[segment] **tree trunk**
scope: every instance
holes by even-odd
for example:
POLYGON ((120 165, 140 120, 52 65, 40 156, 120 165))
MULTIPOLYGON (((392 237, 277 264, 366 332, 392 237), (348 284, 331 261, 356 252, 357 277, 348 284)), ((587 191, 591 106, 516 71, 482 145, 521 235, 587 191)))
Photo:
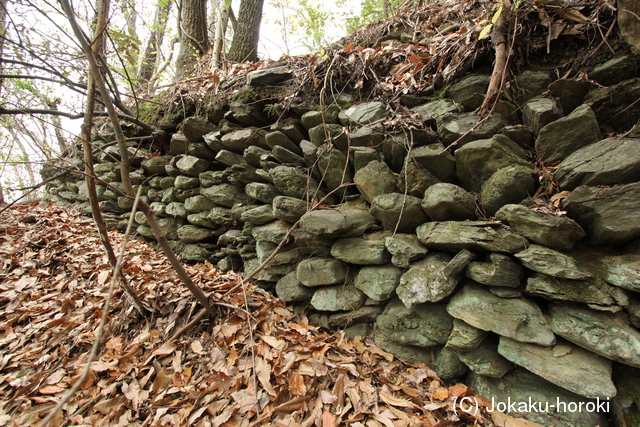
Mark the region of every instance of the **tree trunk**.
POLYGON ((206 18, 206 0, 182 0, 181 5, 179 24, 181 29, 180 44, 180 49, 176 63, 176 81, 183 79, 193 72, 200 57, 208 51, 209 47, 206 18))
POLYGON ((240 62, 249 61, 254 62, 258 60, 257 50, 259 39, 259 34, 264 0, 241 0, 237 26, 228 55, 229 61, 240 62))
POLYGON ((138 87, 144 91, 151 93, 152 91, 148 84, 152 79, 155 70, 157 65, 158 52, 160 52, 165 34, 167 21, 173 2, 169 0, 164 0, 159 2, 156 8, 152 30, 142 58, 140 64, 138 75, 138 87))
MULTIPOLYGON (((3 64, 2 60, 3 56, 3 49, 5 32, 6 24, 5 25, 6 20, 7 10, 6 11, 7 4, 7 0, 0 0, 0 60, 0 74, 2 74, 3 64)), ((3 82, 4 78, 0 77, 0 95, 2 92, 3 82)))
POLYGON ((231 3, 231 0, 219 0, 219 7, 218 20, 215 29, 215 35, 213 53, 213 68, 215 69, 219 68, 222 50, 226 33, 231 3))

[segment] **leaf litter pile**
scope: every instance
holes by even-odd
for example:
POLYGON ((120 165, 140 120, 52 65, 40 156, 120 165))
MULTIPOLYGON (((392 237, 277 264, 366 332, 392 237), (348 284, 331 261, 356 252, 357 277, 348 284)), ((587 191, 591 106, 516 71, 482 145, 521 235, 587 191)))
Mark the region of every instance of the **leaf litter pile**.
MULTIPOLYGON (((379 348, 368 337, 352 340, 343 334, 310 324, 304 314, 298 314, 274 296, 248 283, 227 295, 241 280, 236 274, 222 274, 210 264, 187 265, 187 271, 212 301, 218 301, 216 319, 204 318, 193 327, 183 328, 200 309, 163 256, 142 240, 133 240, 128 245, 122 271, 127 281, 153 313, 143 318, 117 289, 100 350, 86 381, 50 425, 195 426, 397 426, 492 425, 481 398, 463 383, 447 387, 428 366, 404 364, 379 348), (456 402, 463 397, 475 398, 482 408, 471 415, 464 413, 456 402)), ((33 206, 18 206, 0 215, 0 385, 0 425, 37 425, 63 396, 86 365, 109 286, 111 271, 92 220, 71 209, 33 206)), ((122 241, 123 235, 113 231, 109 237, 117 248, 122 241)))

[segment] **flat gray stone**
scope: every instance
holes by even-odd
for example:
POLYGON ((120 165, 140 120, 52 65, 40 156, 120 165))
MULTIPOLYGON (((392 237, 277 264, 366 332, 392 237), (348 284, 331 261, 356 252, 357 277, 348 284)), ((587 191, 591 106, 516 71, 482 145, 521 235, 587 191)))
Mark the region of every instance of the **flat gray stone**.
POLYGON ((494 287, 504 287, 515 288, 519 287, 525 274, 523 267, 517 262, 507 255, 496 253, 489 253, 489 262, 473 262, 468 265, 466 269, 466 276, 478 283, 494 287))
POLYGON ((640 139, 607 139, 582 148, 571 154, 563 161, 555 172, 555 176, 562 189, 572 190, 581 185, 587 185, 591 186, 625 184, 640 181, 640 139))
MULTIPOLYGON (((153 175, 165 175, 165 168, 170 162, 172 156, 157 156, 143 160, 141 165, 146 175, 150 176, 153 175)), ((111 163, 101 163, 104 164, 111 165, 111 163)), ((99 164, 95 165, 96 168, 99 164)))
POLYGON ((272 85, 282 83, 292 78, 292 72, 288 70, 286 66, 277 67, 257 70, 247 73, 247 83, 249 86, 272 85))
POLYGON ((198 177, 192 177, 181 175, 176 177, 174 182, 174 186, 178 189, 185 190, 200 187, 200 181, 198 177))
POLYGON ((189 175, 194 177, 198 177, 200 173, 206 171, 210 165, 209 161, 192 156, 184 155, 181 159, 177 161, 176 166, 181 173, 189 175))
POLYGON ((213 234, 211 229, 198 227, 194 225, 185 225, 177 229, 177 233, 178 239, 186 243, 197 243, 212 237, 213 234))
POLYGON ((370 204, 375 197, 396 191, 397 181, 395 176, 386 163, 379 161, 373 161, 356 172, 353 179, 358 189, 370 204))
POLYGON ((488 221, 450 221, 446 222, 428 222, 418 227, 416 231, 421 243, 430 249, 443 250, 456 250, 467 249, 472 251, 482 249, 495 252, 514 253, 522 250, 529 244, 525 238, 511 231, 504 229, 500 223, 488 221))
POLYGON ((480 199, 487 215, 494 216, 499 209, 506 204, 517 203, 535 194, 539 179, 535 170, 530 165, 511 165, 503 168, 495 172, 488 180, 483 183, 480 195, 480 199))
POLYGON ((584 102, 584 99, 591 87, 591 82, 583 79, 558 79, 549 85, 549 89, 552 95, 557 99, 561 105, 564 116, 569 114, 584 102))
POLYGON ((594 68, 589 74, 589 79, 594 81, 603 86, 609 86, 617 84, 625 80, 633 78, 637 75, 638 67, 637 59, 629 54, 624 56, 619 56, 597 65, 594 68))
POLYGON ((363 265, 382 265, 390 262, 391 257, 385 247, 385 234, 373 234, 362 237, 350 237, 338 239, 331 249, 331 255, 335 258, 350 264, 363 265))
POLYGON ((378 101, 373 101, 352 106, 347 109, 340 112, 339 119, 344 126, 348 126, 352 124, 358 124, 365 125, 388 116, 391 112, 387 105, 378 101))
POLYGON ((268 204, 264 205, 258 206, 241 213, 240 217, 242 221, 256 225, 261 225, 266 224, 271 222, 275 219, 273 215, 273 207, 268 204))
POLYGON ((370 212, 375 218, 381 222, 385 230, 403 233, 411 233, 415 232, 416 227, 428 221, 428 218, 421 206, 421 200, 415 197, 398 193, 389 193, 377 196, 372 200, 371 205, 370 212))
POLYGON ((221 149, 216 155, 215 160, 220 163, 227 166, 232 166, 236 164, 240 164, 246 162, 243 156, 237 153, 224 149, 221 149))
POLYGON ((417 147, 412 150, 412 155, 416 162, 425 168, 441 181, 446 182, 454 182, 455 158, 451 154, 446 151, 443 144, 437 143, 439 144, 430 144, 425 146, 417 147))
POLYGON ((594 113, 588 105, 584 104, 567 116, 550 123, 542 128, 535 143, 535 148, 538 155, 544 160, 549 163, 565 159, 569 155, 579 149, 600 140, 601 135, 597 119, 594 113))
MULTIPOLYGON (((233 225, 234 221, 231 213, 231 209, 225 208, 220 206, 216 206, 209 211, 206 218, 209 222, 219 227, 228 227, 233 225)), ((220 243, 221 245, 224 243, 220 243)))
POLYGON ((291 272, 286 275, 277 282, 276 287, 276 293, 279 298, 286 302, 308 301, 313 295, 313 290, 302 285, 297 279, 296 272, 291 272))
POLYGON ((439 253, 428 256, 423 260, 413 264, 411 268, 405 273, 401 277, 399 286, 396 290, 396 294, 407 308, 411 308, 415 305, 427 302, 438 302, 450 295, 454 291, 461 277, 446 275, 441 272, 453 258, 449 254, 439 253))
POLYGON ((361 290, 368 297, 375 301, 385 301, 392 297, 399 283, 402 272, 399 268, 393 265, 384 265, 382 266, 367 266, 362 268, 358 273, 354 282, 355 287, 361 290))
POLYGON ((467 379, 467 383, 478 394, 482 396, 490 402, 488 410, 504 412, 512 416, 547 426, 588 427, 600 427, 608 425, 607 419, 608 410, 611 406, 607 400, 596 401, 579 396, 553 384, 522 368, 515 368, 500 379, 491 378, 471 372, 467 379), (587 407, 594 409, 591 411, 583 410, 587 407), (582 405, 583 411, 578 410, 582 405))
POLYGON ((453 328, 445 346, 446 347, 456 351, 464 352, 468 352, 478 348, 488 334, 488 332, 474 327, 457 318, 454 318, 453 323, 453 328))
POLYGON ((279 244, 285 237, 291 225, 283 221, 279 220, 262 226, 253 227, 251 233, 254 238, 259 241, 263 241, 270 242, 275 244, 279 244))
POLYGON ((301 122, 304 127, 308 130, 313 127, 320 125, 324 123, 331 123, 335 124, 339 123, 338 116, 339 108, 335 107, 325 107, 320 110, 315 110, 309 111, 305 113, 301 116, 301 122))
POLYGON ((470 142, 483 139, 490 138, 508 124, 506 119, 499 114, 493 114, 486 123, 471 131, 478 123, 478 115, 472 112, 458 115, 451 114, 442 116, 437 119, 437 130, 442 142, 446 147, 458 140, 457 145, 452 149, 456 150, 470 142))
POLYGON ((216 185, 206 188, 201 188, 200 193, 216 204, 224 207, 231 208, 234 204, 239 203, 251 204, 254 200, 244 193, 243 189, 231 184, 224 183, 222 184, 216 185))
POLYGON ((366 210, 347 208, 339 208, 335 209, 311 211, 303 215, 301 219, 301 227, 306 230, 314 234, 324 237, 343 237, 360 236, 373 227, 375 220, 366 210))
POLYGON ((453 316, 477 328, 515 339, 522 342, 529 342, 544 345, 550 345, 555 343, 555 336, 540 309, 534 302, 524 299, 505 299, 497 297, 480 285, 472 284, 467 284, 452 298, 447 306, 447 311, 453 316), (482 306, 482 310, 477 309, 482 306))
POLYGON ((416 235, 410 234, 395 234, 395 235, 387 237, 385 241, 385 246, 392 256, 391 261, 393 265, 402 268, 409 268, 411 262, 424 258, 428 252, 428 251, 420 242, 416 235))
POLYGON ((433 175, 429 170, 418 164, 413 159, 405 163, 398 175, 398 191, 402 193, 406 193, 414 197, 422 199, 424 196, 426 190, 432 186, 440 183, 440 180, 433 175))
POLYGON ((581 186, 574 190, 563 202, 563 209, 567 211, 569 217, 573 218, 586 231, 590 243, 595 246, 615 246, 622 245, 640 237, 640 183, 632 183, 609 188, 604 188, 585 186, 581 186))
POLYGON ((347 273, 347 268, 345 264, 337 259, 329 258, 310 258, 299 263, 296 270, 297 278, 299 282, 308 287, 314 287, 344 283, 347 273))
POLYGON ((476 192, 481 192, 482 184, 486 181, 496 172, 502 168, 514 165, 527 165, 526 158, 526 152, 519 146, 504 135, 498 134, 488 139, 474 140, 456 151, 455 155, 456 161, 456 170, 455 174, 460 185, 469 191, 476 192))
POLYGON ((480 375, 495 378, 501 378, 514 367, 509 361, 499 354, 497 346, 489 343, 485 340, 479 347, 467 352, 458 352, 458 359, 462 362, 471 370, 480 375))
POLYGON ((433 101, 411 108, 411 111, 418 114, 423 122, 429 126, 434 126, 438 117, 448 114, 453 113, 453 114, 462 113, 463 108, 461 105, 450 99, 443 99, 439 100, 433 101))
POLYGON ((540 296, 553 300, 572 301, 587 304, 592 304, 604 306, 624 303, 629 301, 622 290, 606 284, 601 278, 593 278, 579 281, 554 277, 541 274, 534 274, 527 279, 526 291, 528 294, 540 296))
POLYGON ((420 304, 408 310, 399 299, 394 299, 386 305, 384 313, 377 318, 376 325, 385 336, 399 344, 423 347, 430 347, 445 343, 451 331, 453 318, 447 312, 444 304, 420 304))
POLYGON ((464 107, 464 111, 468 112, 477 109, 483 102, 492 76, 486 75, 471 75, 471 76, 461 79, 450 87, 446 93, 447 98, 450 98, 464 107))
POLYGON ((433 363, 433 368, 440 379, 447 380, 462 377, 469 371, 466 365, 460 361, 456 352, 445 347, 439 350, 433 363))
POLYGON ((308 130, 310 142, 317 147, 327 144, 332 145, 341 150, 347 150, 349 143, 349 139, 342 125, 338 124, 321 124, 308 130))
POLYGON ((278 166, 271 169, 269 172, 275 186, 283 195, 300 199, 305 199, 307 194, 312 197, 320 197, 325 194, 318 192, 318 184, 314 178, 308 176, 301 171, 295 168, 287 166, 278 166))
POLYGON ((184 204, 179 202, 171 202, 166 205, 165 211, 165 215, 170 217, 186 219, 189 213, 186 209, 184 204))
POLYGON ((425 191, 423 199, 421 203, 422 208, 432 221, 462 221, 476 218, 476 205, 474 196, 462 188, 456 185, 448 183, 439 183, 431 186, 425 191))
POLYGON ((629 255, 611 256, 602 258, 602 264, 606 269, 605 281, 615 286, 635 292, 640 292, 640 255, 631 254, 629 255))
POLYGON ((533 132, 536 136, 544 126, 562 117, 562 113, 559 107, 554 100, 547 98, 539 98, 528 101, 522 108, 522 123, 532 129, 533 132))
POLYGON ((589 273, 580 269, 575 260, 569 256, 543 246, 537 245, 531 245, 526 249, 514 255, 522 262, 525 267, 537 272, 556 277, 579 280, 583 280, 592 276, 589 273))
POLYGON ((617 391, 611 379, 612 366, 611 361, 600 357, 579 347, 563 341, 559 342, 553 347, 548 347, 519 342, 502 336, 497 351, 508 360, 540 376, 550 382, 584 397, 605 399, 615 396, 617 391))
POLYGON ((570 251, 576 242, 582 239, 585 235, 584 230, 571 218, 558 216, 546 213, 534 211, 522 205, 512 204, 508 204, 499 209, 496 213, 496 218, 507 223, 517 232, 531 241, 538 244, 562 251, 570 251))
POLYGON ((220 140, 222 146, 228 150, 241 154, 250 146, 255 145, 267 150, 270 148, 266 143, 264 135, 265 135, 265 131, 257 128, 246 128, 244 129, 237 130, 224 134, 220 140))
POLYGON ((282 195, 275 186, 270 184, 265 183, 261 183, 253 182, 255 183, 250 183, 245 186, 245 193, 250 197, 258 201, 265 203, 271 203, 275 197, 282 195))
POLYGON ((282 147, 300 156, 304 154, 303 153, 299 146, 289 139, 285 134, 280 131, 276 131, 265 134, 265 140, 267 144, 272 150, 278 146, 282 147))
POLYGON ((640 367, 640 333, 626 322, 622 313, 616 314, 600 312, 583 308, 553 304, 550 308, 550 322, 554 333, 582 347, 608 359, 636 367, 640 367))
POLYGON ((316 289, 310 303, 315 310, 324 311, 346 311, 355 310, 361 307, 364 303, 366 296, 359 290, 352 285, 340 285, 338 286, 329 286, 316 289))
POLYGON ((197 196, 190 197, 185 200, 184 205, 185 209, 190 213, 196 213, 211 210, 216 205, 211 200, 204 196, 200 195, 195 195, 197 196))
POLYGON ((516 103, 521 106, 531 99, 547 91, 548 87, 552 80, 548 72, 543 71, 526 70, 517 76, 516 77, 516 82, 515 87, 517 88, 516 95, 516 103))
POLYGON ((285 196, 278 196, 273 199, 273 217, 279 219, 294 223, 302 217, 307 211, 307 203, 303 200, 296 198, 285 196))
MULTIPOLYGON (((317 166, 320 176, 322 176, 322 183, 330 190, 336 190, 344 184, 353 182, 353 177, 346 155, 331 145, 324 145, 317 148, 317 166)), ((347 193, 347 188, 343 188, 336 192, 336 196, 340 198, 347 193)))

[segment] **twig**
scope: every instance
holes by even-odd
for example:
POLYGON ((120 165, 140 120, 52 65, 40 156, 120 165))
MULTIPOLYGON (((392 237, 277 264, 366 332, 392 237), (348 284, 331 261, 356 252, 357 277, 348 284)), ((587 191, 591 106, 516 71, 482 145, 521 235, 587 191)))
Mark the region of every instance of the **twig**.
POLYGON ((132 227, 135 214, 142 191, 142 186, 140 186, 135 199, 121 247, 120 253, 112 276, 110 285, 104 305, 100 322, 95 334, 95 340, 82 373, 72 386, 54 408, 48 414, 45 418, 39 425, 39 427, 45 427, 83 384, 87 377, 91 369, 91 365, 97 355, 101 342, 104 329, 107 322, 111 302, 116 285, 117 276, 119 275, 126 246, 132 227))

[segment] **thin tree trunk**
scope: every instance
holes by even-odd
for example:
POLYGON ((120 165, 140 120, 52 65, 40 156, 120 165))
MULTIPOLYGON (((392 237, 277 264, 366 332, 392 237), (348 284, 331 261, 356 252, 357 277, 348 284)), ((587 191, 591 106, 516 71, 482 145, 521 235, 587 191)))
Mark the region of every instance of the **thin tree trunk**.
POLYGON ((222 50, 226 33, 229 16, 229 13, 231 5, 231 0, 220 0, 218 5, 219 7, 218 19, 215 30, 215 35, 213 53, 213 68, 215 69, 219 68, 222 50))
POLYGON ((238 17, 237 30, 234 35, 228 55, 229 61, 240 62, 249 61, 254 62, 258 60, 258 55, 257 51, 259 39, 259 34, 264 0, 242 0, 238 17))
MULTIPOLYGON (((2 74, 3 66, 3 54, 4 40, 6 28, 7 0, 0 0, 0 74, 2 74)), ((0 77, 0 95, 2 92, 3 82, 4 78, 0 77)))
POLYGON ((180 43, 180 49, 176 63, 176 81, 183 79, 193 72, 200 57, 206 53, 209 49, 208 34, 206 24, 206 0, 182 0, 181 5, 179 24, 181 30, 180 43))
POLYGON ((158 3, 156 8, 152 30, 141 61, 138 76, 138 87, 143 89, 145 92, 152 93, 150 82, 157 67, 158 55, 162 46, 166 30, 167 21, 173 2, 172 0, 163 0, 158 3))

